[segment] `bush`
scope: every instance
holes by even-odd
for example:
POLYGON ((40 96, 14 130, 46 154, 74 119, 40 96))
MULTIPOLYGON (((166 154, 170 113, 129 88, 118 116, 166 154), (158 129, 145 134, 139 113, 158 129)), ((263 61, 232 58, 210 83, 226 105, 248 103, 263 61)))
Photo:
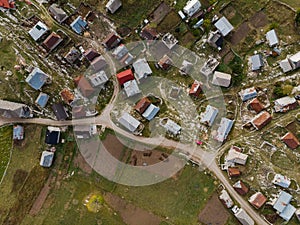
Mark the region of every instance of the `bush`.
POLYGON ((298 9, 296 13, 295 21, 297 26, 300 26, 300 9, 298 9))

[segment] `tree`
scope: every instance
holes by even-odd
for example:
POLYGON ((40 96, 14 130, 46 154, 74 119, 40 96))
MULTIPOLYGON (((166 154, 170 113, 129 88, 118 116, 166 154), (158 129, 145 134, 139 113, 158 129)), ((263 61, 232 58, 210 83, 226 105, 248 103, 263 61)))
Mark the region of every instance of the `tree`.
POLYGON ((297 26, 300 26, 300 10, 299 8, 296 12, 296 14, 295 21, 297 26))
POLYGON ((293 89, 293 86, 288 84, 284 85, 283 84, 282 91, 283 95, 290 95, 293 89))

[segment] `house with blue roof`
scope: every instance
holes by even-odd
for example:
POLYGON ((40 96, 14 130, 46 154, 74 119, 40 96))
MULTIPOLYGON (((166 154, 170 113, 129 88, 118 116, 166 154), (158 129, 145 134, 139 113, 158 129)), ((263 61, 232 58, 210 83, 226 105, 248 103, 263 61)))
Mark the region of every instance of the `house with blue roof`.
POLYGON ((20 125, 17 125, 13 127, 13 140, 23 140, 24 138, 24 127, 20 125))
POLYGON ((49 78, 50 77, 37 67, 29 74, 25 81, 34 89, 37 90, 41 89, 44 84, 46 83, 49 78))
POLYGON ((54 152, 44 151, 43 150, 42 155, 40 161, 40 165, 43 167, 50 167, 52 164, 54 157, 54 152))
POLYGON ((150 121, 156 116, 160 109, 160 108, 152 104, 151 103, 142 115, 143 117, 149 121, 150 121))
POLYGON ((273 207, 277 212, 281 218, 282 218, 286 221, 289 221, 292 217, 295 212, 296 212, 296 208, 290 204, 290 202, 292 199, 292 195, 284 191, 281 191, 278 196, 273 205, 273 207))
POLYGON ((88 29, 87 28, 88 24, 85 20, 83 20, 81 16, 78 16, 70 25, 71 29, 76 33, 80 35, 82 35, 84 30, 88 29))
POLYGON ((243 102, 245 102, 246 101, 257 97, 257 92, 255 88, 256 87, 250 87, 252 88, 248 88, 240 91, 239 94, 243 102))
POLYGON ((288 188, 290 186, 291 182, 289 178, 280 174, 275 174, 274 178, 272 182, 274 184, 279 186, 283 188, 288 188))
POLYGON ((232 128, 234 121, 223 117, 221 120, 219 127, 216 134, 215 139, 220 142, 221 142, 225 141, 229 134, 232 128))
POLYGON ((44 108, 46 105, 49 99, 49 96, 46 94, 41 92, 37 98, 35 102, 36 104, 42 108, 44 108))
POLYGON ((218 109, 212 106, 209 105, 208 104, 204 113, 201 118, 200 122, 209 126, 213 126, 212 125, 218 113, 218 109))

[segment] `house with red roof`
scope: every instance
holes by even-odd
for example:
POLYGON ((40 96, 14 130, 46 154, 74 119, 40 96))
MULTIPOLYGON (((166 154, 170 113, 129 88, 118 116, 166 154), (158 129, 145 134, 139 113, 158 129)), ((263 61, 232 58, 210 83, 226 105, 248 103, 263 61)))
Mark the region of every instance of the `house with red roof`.
POLYGON ((200 82, 195 80, 194 83, 193 83, 191 88, 189 92, 189 95, 196 97, 200 97, 199 96, 202 90, 202 88, 201 88, 203 84, 200 82))
POLYGON ((121 72, 116 75, 118 80, 119 84, 122 85, 127 82, 131 80, 134 80, 134 75, 131 69, 127 69, 127 70, 121 72))
POLYGON ((15 8, 15 2, 12 0, 0 0, 0 8, 7 9, 11 9, 15 8))
POLYGON ((282 141, 290 148, 292 149, 296 149, 300 144, 300 143, 296 136, 290 132, 289 132, 282 137, 282 141))

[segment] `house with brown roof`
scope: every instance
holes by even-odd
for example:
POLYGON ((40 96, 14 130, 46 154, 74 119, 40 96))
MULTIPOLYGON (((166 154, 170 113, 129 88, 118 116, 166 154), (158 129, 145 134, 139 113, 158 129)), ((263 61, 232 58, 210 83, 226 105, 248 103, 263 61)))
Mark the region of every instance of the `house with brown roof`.
POLYGON ((67 104, 71 104, 74 100, 75 96, 74 95, 69 89, 65 88, 60 92, 60 94, 62 98, 67 104))
POLYGON ((199 97, 200 94, 202 90, 202 85, 204 85, 200 82, 196 80, 195 80, 191 87, 190 91, 189 89, 189 94, 190 96, 199 97))
POLYGON ((55 49, 63 40, 59 35, 54 32, 52 32, 44 41, 42 44, 43 47, 49 52, 55 49))
POLYGON ((79 106, 73 106, 72 110, 72 114, 73 118, 81 118, 86 117, 86 110, 85 106, 81 105, 79 106))
POLYGON ((143 114, 150 105, 151 105, 151 101, 146 97, 143 98, 136 104, 135 109, 138 113, 143 114))
POLYGON ((289 148, 293 149, 296 149, 299 145, 300 147, 300 143, 296 136, 290 132, 286 133, 282 138, 282 140, 289 148))
POLYGON ((248 193, 249 189, 241 180, 240 180, 236 182, 233 186, 234 189, 241 195, 246 195, 248 193))
POLYGON ((260 130, 261 129, 269 123, 271 122, 272 118, 272 116, 266 111, 262 111, 251 120, 251 123, 256 130, 260 130))
POLYGON ((98 72, 105 69, 108 65, 104 57, 103 56, 99 56, 95 58, 94 58, 92 62, 91 63, 91 67, 93 68, 94 72, 98 72))
POLYGON ((109 50, 118 46, 121 41, 121 38, 117 35, 114 33, 110 33, 102 43, 102 44, 105 48, 109 49, 109 50))
POLYGON ((157 40, 159 37, 159 35, 155 29, 148 26, 145 26, 140 33, 141 38, 145 39, 146 40, 157 40))
POLYGON ((264 110, 265 107, 264 106, 257 98, 252 99, 249 103, 249 107, 250 109, 256 111, 254 112, 259 113, 263 110, 264 110))
POLYGON ((88 97, 94 93, 94 89, 89 82, 86 77, 82 76, 81 76, 74 78, 74 81, 77 86, 77 88, 81 93, 84 97, 88 97))
POLYGON ((90 48, 86 51, 85 51, 84 55, 87 60, 91 62, 97 57, 101 55, 95 50, 91 48, 90 48))
POLYGON ((238 169, 240 168, 234 167, 229 167, 227 171, 229 176, 232 177, 239 177, 241 174, 240 170, 238 169))
POLYGON ((248 200, 251 205, 257 209, 261 208, 265 203, 266 203, 267 199, 261 192, 258 192, 254 194, 248 199, 250 200, 248 200))
POLYGON ((159 61, 158 63, 159 67, 163 69, 164 70, 168 70, 171 66, 173 63, 171 59, 168 55, 164 55, 159 61))

